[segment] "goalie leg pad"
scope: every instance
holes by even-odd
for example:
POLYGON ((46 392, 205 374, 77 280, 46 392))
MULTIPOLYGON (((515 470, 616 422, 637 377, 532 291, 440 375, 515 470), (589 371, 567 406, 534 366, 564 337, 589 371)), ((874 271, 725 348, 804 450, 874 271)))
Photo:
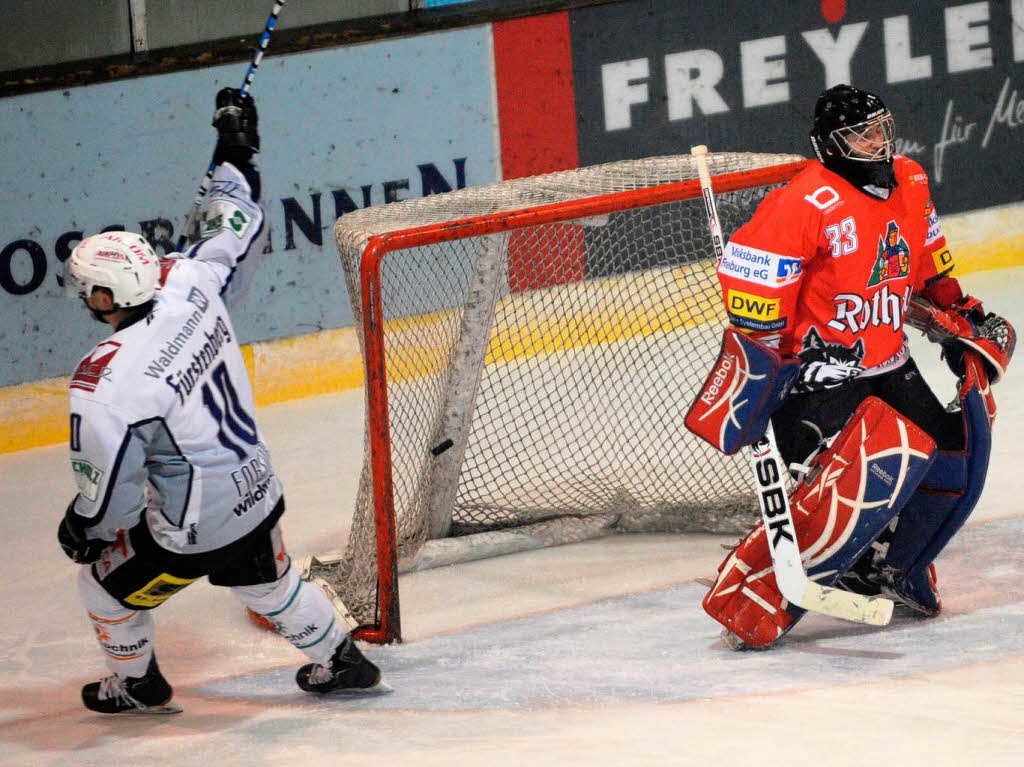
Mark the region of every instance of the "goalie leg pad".
MULTIPOLYGON (((912 495, 934 460, 935 442, 927 433, 879 399, 871 396, 860 405, 830 447, 816 458, 806 478, 798 485, 790 500, 797 539, 808 577, 823 585, 832 586, 855 562, 888 525, 912 495)), ((703 601, 705 611, 750 647, 764 647, 780 639, 802 616, 805 611, 788 603, 779 592, 763 524, 758 524, 720 566, 718 579, 703 601)))
POLYGON ((965 449, 959 452, 941 452, 918 490, 900 513, 894 534, 888 546, 881 569, 883 591, 925 614, 936 615, 942 609, 935 584, 933 561, 969 517, 981 495, 987 471, 991 448, 991 429, 984 396, 979 388, 973 387, 965 393, 961 402, 965 435, 965 449))
POLYGON ((799 370, 798 361, 783 361, 777 351, 730 327, 724 332, 720 353, 698 395, 683 421, 688 429, 721 451, 730 455, 763 436, 772 413, 779 407, 795 380, 799 370))

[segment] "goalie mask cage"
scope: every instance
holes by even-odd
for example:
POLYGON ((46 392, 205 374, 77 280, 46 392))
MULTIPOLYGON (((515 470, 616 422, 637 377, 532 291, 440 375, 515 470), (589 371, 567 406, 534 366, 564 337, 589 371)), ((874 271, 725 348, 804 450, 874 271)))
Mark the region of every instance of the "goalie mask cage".
MULTIPOLYGON (((684 428, 683 417, 718 350, 725 319, 695 164, 689 155, 612 163, 494 184, 354 211, 337 220, 335 232, 364 359, 366 408, 365 456, 345 555, 315 557, 305 576, 326 581, 360 624, 355 636, 380 643, 399 640, 398 572, 625 531, 743 531, 758 519, 747 467, 742 457, 725 458, 684 428)), ((714 152, 708 158, 725 237, 746 221, 769 189, 792 178, 806 164, 801 156, 714 152)))

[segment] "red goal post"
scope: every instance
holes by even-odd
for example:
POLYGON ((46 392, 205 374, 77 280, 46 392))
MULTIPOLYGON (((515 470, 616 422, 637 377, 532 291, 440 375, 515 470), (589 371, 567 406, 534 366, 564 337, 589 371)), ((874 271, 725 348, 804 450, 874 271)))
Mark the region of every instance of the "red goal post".
MULTIPOLYGON (((713 278, 714 256, 703 215, 697 171, 689 155, 614 163, 451 192, 345 214, 334 226, 366 368, 366 454, 346 553, 314 557, 303 573, 333 590, 358 621, 357 638, 387 643, 401 638, 397 574, 432 560, 440 564, 592 537, 613 530, 739 530, 757 518, 744 470, 682 437, 682 416, 716 349, 725 317, 713 278), (424 554, 428 540, 443 544, 441 553, 424 554), (471 538, 470 552, 448 553, 471 538), (641 522, 622 520, 641 510, 641 522)), ((799 156, 717 152, 707 157, 727 236, 750 215, 767 190, 792 178, 807 162, 799 156)))

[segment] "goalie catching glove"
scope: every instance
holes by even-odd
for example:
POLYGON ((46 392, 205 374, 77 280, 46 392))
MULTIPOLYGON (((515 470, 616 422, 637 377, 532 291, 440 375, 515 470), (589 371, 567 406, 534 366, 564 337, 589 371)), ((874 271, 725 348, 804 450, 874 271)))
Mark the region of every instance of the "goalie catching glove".
POLYGON ((907 323, 923 332, 929 340, 942 346, 944 359, 954 374, 963 379, 965 373, 964 352, 969 349, 978 353, 983 361, 991 383, 997 383, 1003 376, 1015 350, 1016 334, 1014 328, 1005 318, 990 312, 985 313, 979 300, 971 296, 964 296, 946 309, 940 308, 922 295, 912 297, 906 316, 907 323))

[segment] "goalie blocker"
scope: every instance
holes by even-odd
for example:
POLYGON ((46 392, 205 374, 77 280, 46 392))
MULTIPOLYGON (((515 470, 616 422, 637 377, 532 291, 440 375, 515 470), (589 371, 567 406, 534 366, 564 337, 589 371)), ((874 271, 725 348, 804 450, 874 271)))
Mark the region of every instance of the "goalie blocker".
POLYGON ((775 350, 729 326, 724 332, 722 345, 717 359, 684 421, 688 429, 725 454, 732 455, 746 445, 752 444, 764 435, 772 413, 778 408, 794 383, 799 370, 799 360, 783 360, 775 350))

